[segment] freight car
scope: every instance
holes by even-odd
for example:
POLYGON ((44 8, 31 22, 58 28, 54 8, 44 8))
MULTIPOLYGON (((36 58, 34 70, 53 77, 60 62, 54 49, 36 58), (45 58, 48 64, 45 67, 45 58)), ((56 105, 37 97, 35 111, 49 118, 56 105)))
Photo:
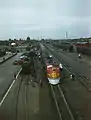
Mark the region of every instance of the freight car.
POLYGON ((80 53, 88 55, 91 55, 91 48, 83 47, 77 47, 77 52, 80 53))
POLYGON ((31 69, 30 66, 31 65, 30 62, 26 61, 22 63, 24 64, 20 65, 22 66, 22 73, 25 74, 30 74, 31 69))

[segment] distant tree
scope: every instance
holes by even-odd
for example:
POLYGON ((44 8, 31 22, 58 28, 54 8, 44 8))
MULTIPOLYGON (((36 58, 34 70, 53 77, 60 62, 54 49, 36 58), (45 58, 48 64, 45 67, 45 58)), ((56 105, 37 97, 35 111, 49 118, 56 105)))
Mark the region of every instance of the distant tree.
POLYGON ((16 39, 13 40, 16 41, 16 39))
POLYGON ((9 41, 6 40, 5 43, 5 45, 9 45, 9 41))
POLYGON ((12 41, 10 37, 9 41, 12 41))
POLYGON ((20 37, 19 41, 23 40, 21 39, 20 37))
POLYGON ((73 46, 72 44, 69 48, 69 52, 73 52, 73 46))
POLYGON ((28 41, 30 41, 30 37, 28 35, 27 40, 28 41))

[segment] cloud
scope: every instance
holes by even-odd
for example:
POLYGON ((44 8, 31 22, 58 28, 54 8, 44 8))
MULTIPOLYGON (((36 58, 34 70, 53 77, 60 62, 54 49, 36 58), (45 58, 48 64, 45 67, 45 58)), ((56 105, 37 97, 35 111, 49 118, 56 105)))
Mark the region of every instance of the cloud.
POLYGON ((91 12, 90 3, 91 3, 90 0, 48 0, 8 0, 4 0, 1 2, 0 0, 0 32, 2 35, 3 36, 7 37, 11 35, 12 36, 23 36, 30 33, 34 35, 35 33, 35 36, 42 35, 42 34, 47 36, 62 37, 65 35, 65 31, 69 31, 71 37, 74 33, 74 37, 76 35, 80 36, 81 35, 87 36, 88 32, 90 35, 91 28, 90 30, 91 22, 91 15, 90 10, 91 12))

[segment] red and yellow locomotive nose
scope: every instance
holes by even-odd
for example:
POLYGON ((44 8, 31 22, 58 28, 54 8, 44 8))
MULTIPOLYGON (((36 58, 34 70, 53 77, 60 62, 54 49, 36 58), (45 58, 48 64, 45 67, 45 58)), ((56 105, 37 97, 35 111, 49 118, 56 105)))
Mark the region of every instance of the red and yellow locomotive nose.
POLYGON ((58 76, 56 72, 52 72, 51 77, 53 78, 57 78, 58 76))
POLYGON ((57 68, 53 68, 55 67, 51 68, 47 71, 47 77, 55 79, 60 77, 60 70, 57 68))

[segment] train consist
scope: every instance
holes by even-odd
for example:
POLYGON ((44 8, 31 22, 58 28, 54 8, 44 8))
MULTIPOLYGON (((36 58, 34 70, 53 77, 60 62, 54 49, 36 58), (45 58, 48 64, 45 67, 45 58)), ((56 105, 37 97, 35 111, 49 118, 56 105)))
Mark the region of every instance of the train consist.
POLYGON ((50 57, 47 57, 45 61, 46 69, 47 78, 49 83, 53 85, 55 85, 59 83, 61 78, 61 71, 59 65, 56 61, 52 56, 48 56, 50 57))
POLYGON ((20 58, 20 61, 22 58, 23 61, 21 65, 22 69, 22 73, 25 74, 30 74, 34 75, 35 74, 35 70, 34 65, 35 64, 34 61, 35 57, 37 60, 37 57, 40 61, 41 59, 41 53, 40 49, 37 48, 37 46, 32 46, 30 50, 29 48, 29 51, 25 51, 27 52, 23 54, 20 58))
POLYGON ((46 72, 46 76, 48 80, 49 84, 56 85, 59 83, 60 83, 60 79, 62 78, 62 71, 61 73, 63 66, 62 68, 62 64, 59 64, 56 60, 52 55, 48 55, 46 58, 42 58, 42 55, 41 50, 35 49, 37 47, 32 48, 34 49, 29 49, 31 50, 25 53, 25 54, 20 57, 21 59, 22 57, 24 61, 23 62, 21 65, 22 69, 22 73, 25 74, 31 74, 31 75, 35 74, 34 69, 35 71, 34 63, 35 65, 34 60, 35 58, 41 60, 39 61, 43 62, 43 64, 45 67, 46 72), (26 56, 26 59, 24 59, 25 57, 23 56, 26 56))
POLYGON ((58 45, 54 44, 55 47, 60 48, 64 50, 68 50, 70 52, 74 52, 75 51, 74 48, 76 48, 76 52, 79 53, 86 54, 87 55, 91 55, 91 43, 85 42, 76 42, 78 43, 73 43, 73 45, 70 44, 72 43, 66 43, 56 44, 58 45))

